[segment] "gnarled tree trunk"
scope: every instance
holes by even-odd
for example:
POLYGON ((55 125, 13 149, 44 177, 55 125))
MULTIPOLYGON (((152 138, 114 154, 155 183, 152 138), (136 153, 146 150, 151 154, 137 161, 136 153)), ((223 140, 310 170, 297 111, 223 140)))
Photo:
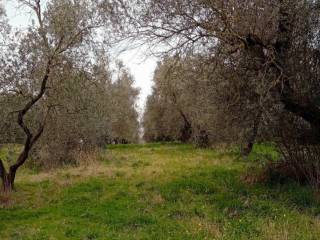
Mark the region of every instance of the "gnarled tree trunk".
POLYGON ((7 171, 2 160, 0 158, 0 177, 2 181, 2 187, 4 192, 10 192, 14 190, 14 183, 17 170, 23 165, 28 158, 29 154, 30 150, 31 152, 32 147, 42 134, 44 126, 41 126, 39 129, 37 134, 33 137, 33 135, 31 134, 27 136, 27 139, 23 150, 19 156, 16 163, 10 166, 8 173, 7 171))
POLYGON ((182 126, 180 140, 185 143, 187 143, 190 139, 192 135, 192 126, 190 122, 184 113, 181 110, 179 111, 181 116, 182 116, 184 123, 183 128, 182 126))
MULTIPOLYGON (((289 53, 294 39, 292 31, 292 21, 290 18, 292 13, 289 13, 285 1, 279 0, 280 6, 278 28, 278 37, 276 41, 272 46, 274 59, 272 64, 270 64, 270 68, 279 79, 278 83, 273 90, 280 95, 280 100, 283 104, 286 110, 303 119, 311 125, 313 133, 307 140, 316 143, 320 143, 320 108, 318 102, 308 96, 301 97, 301 94, 296 92, 291 85, 290 78, 293 78, 290 72, 287 72, 287 62, 290 57, 289 53)), ((245 44, 248 50, 260 48, 261 53, 265 47, 261 40, 249 34, 246 38, 245 44)), ((256 54, 257 58, 262 60, 262 63, 268 62, 267 56, 256 54)))
POLYGON ((40 99, 44 96, 46 89, 47 83, 51 70, 52 63, 52 59, 50 57, 46 66, 46 70, 44 76, 43 76, 40 90, 35 97, 31 98, 31 100, 27 102, 23 109, 18 112, 18 117, 17 122, 24 132, 26 136, 26 140, 24 144, 24 149, 20 154, 15 164, 11 165, 8 172, 7 171, 2 160, 0 158, 0 177, 2 181, 3 189, 4 192, 11 192, 14 188, 14 183, 17 170, 25 163, 29 156, 29 154, 34 144, 35 144, 42 134, 44 129, 44 123, 40 126, 35 135, 32 134, 31 131, 24 121, 25 116, 40 99))
POLYGON ((246 142, 246 146, 242 149, 242 154, 245 158, 246 157, 252 152, 254 144, 256 140, 259 130, 261 120, 262 116, 262 111, 259 111, 256 116, 253 122, 253 124, 252 129, 246 142))

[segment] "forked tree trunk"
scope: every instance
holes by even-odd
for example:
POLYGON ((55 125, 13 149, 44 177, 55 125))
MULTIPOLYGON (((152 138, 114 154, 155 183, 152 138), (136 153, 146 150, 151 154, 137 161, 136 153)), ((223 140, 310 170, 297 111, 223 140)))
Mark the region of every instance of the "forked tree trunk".
POLYGON ((16 163, 11 166, 10 165, 9 171, 7 171, 2 160, 0 158, 0 177, 2 181, 2 190, 5 192, 10 192, 14 190, 14 183, 16 175, 17 170, 23 165, 28 158, 30 152, 32 147, 37 140, 38 140, 41 135, 43 131, 43 127, 40 127, 40 128, 36 136, 34 138, 31 134, 30 136, 31 138, 28 137, 24 147, 24 149, 20 155, 19 156, 16 163))
POLYGON ((184 113, 181 110, 180 113, 182 117, 184 122, 184 126, 182 127, 181 132, 180 140, 184 143, 190 142, 189 141, 192 135, 192 126, 191 124, 184 113))
POLYGON ((2 190, 5 192, 11 192, 14 188, 14 183, 17 170, 25 163, 28 158, 30 152, 35 143, 38 141, 43 132, 44 128, 45 118, 43 124, 39 128, 36 133, 37 134, 32 134, 32 133, 28 126, 25 124, 24 119, 25 116, 33 107, 44 95, 46 90, 47 83, 51 70, 52 61, 51 57, 48 61, 46 68, 46 71, 43 77, 39 93, 28 102, 26 104, 22 110, 18 112, 18 117, 17 122, 18 124, 24 132, 26 136, 26 141, 25 141, 23 150, 20 154, 15 164, 11 165, 7 171, 2 160, 0 158, 0 177, 2 181, 2 190))
POLYGON ((180 130, 180 136, 179 140, 183 142, 184 143, 188 143, 191 137, 192 137, 192 133, 193 131, 191 122, 188 119, 186 115, 179 106, 178 104, 177 97, 175 93, 176 92, 172 92, 172 100, 174 104, 175 104, 177 109, 183 120, 184 124, 182 128, 180 130))
POLYGON ((261 120, 262 116, 262 111, 259 111, 257 115, 254 120, 252 130, 247 140, 246 145, 242 150, 242 154, 244 157, 248 157, 251 152, 252 152, 254 144, 256 140, 258 133, 261 120))

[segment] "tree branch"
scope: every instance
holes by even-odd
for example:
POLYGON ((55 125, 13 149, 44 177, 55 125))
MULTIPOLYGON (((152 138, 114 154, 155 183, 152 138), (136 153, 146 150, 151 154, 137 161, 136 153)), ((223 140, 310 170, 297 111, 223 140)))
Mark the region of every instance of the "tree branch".
POLYGON ((25 140, 24 148, 18 159, 16 163, 10 167, 10 172, 11 172, 15 173, 19 167, 23 165, 27 159, 30 151, 32 147, 42 134, 44 129, 44 124, 40 126, 35 136, 33 136, 33 135, 28 127, 25 123, 24 121, 24 117, 33 106, 42 98, 45 93, 47 82, 48 81, 51 70, 52 60, 50 57, 47 63, 46 70, 42 80, 41 87, 39 93, 26 104, 24 108, 20 111, 19 110, 18 119, 18 123, 25 133, 27 137, 26 142, 25 140))

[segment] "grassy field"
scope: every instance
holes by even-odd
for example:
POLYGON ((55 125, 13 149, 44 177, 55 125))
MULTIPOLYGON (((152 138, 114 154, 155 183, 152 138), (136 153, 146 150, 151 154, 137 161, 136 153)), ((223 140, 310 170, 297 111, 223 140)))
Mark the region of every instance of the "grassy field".
POLYGON ((86 165, 49 172, 35 173, 25 169, 18 175, 16 192, 10 197, 2 196, 0 214, 0 239, 28 239, 32 240, 43 239, 171 239, 191 240, 202 239, 314 239, 320 239, 320 206, 317 195, 311 189, 291 183, 281 184, 247 184, 242 179, 248 172, 248 161, 259 161, 260 155, 276 157, 276 153, 265 147, 258 146, 247 162, 236 157, 235 153, 210 150, 200 150, 188 145, 172 144, 150 144, 146 145, 122 145, 109 147, 99 161, 86 165))

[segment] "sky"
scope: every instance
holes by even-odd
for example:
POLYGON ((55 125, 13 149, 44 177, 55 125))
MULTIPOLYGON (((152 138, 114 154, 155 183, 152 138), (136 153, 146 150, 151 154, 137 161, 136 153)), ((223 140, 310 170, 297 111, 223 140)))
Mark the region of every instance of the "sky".
MULTIPOLYGON (((148 56, 140 49, 132 49, 124 52, 117 56, 118 60, 121 60, 130 71, 134 77, 135 81, 135 86, 140 88, 140 94, 138 102, 138 107, 140 114, 144 108, 147 96, 151 94, 152 82, 153 75, 157 62, 157 58, 148 56)), ((0 0, 0 4, 4 5, 6 9, 6 13, 9 20, 10 25, 16 28, 24 28, 31 22, 30 17, 23 9, 17 9, 17 4, 15 0, 0 0)))

